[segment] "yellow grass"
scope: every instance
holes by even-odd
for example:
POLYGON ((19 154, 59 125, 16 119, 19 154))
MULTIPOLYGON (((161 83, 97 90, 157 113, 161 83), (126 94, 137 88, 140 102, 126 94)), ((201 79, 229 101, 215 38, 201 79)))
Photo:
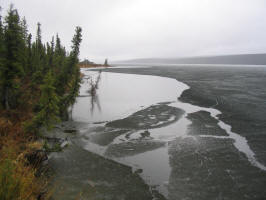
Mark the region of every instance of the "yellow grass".
POLYGON ((18 153, 18 149, 16 146, 12 146, 16 143, 9 143, 9 145, 2 147, 0 155, 0 200, 36 200, 39 194, 43 192, 45 188, 47 183, 43 180, 41 180, 35 176, 36 172, 36 169, 29 165, 26 160, 24 155, 26 151, 18 153))

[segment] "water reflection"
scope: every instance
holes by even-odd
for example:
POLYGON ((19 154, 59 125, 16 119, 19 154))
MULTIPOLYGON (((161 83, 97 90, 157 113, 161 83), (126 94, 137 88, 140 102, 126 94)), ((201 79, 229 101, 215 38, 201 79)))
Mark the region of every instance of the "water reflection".
MULTIPOLYGON (((95 79, 92 75, 90 78, 90 87, 88 91, 90 94, 90 112, 92 116, 93 114, 95 109, 95 105, 97 106, 98 110, 98 112, 102 113, 101 112, 101 107, 99 97, 97 93, 98 88, 99 90, 99 86, 101 79, 101 71, 99 71, 96 78, 95 79)), ((87 81, 88 83, 88 78, 87 81)))
POLYGON ((152 76, 139 76, 128 74, 124 74, 90 71, 82 69, 82 73, 86 75, 83 77, 90 77, 87 82, 85 78, 80 90, 80 94, 74 106, 73 113, 73 119, 77 121, 93 123, 93 122, 108 121, 125 118, 131 114, 151 105, 161 102, 171 102, 176 100, 177 95, 181 94, 184 89, 181 85, 180 89, 176 87, 176 80, 152 76), (96 91, 93 97, 90 92, 91 84, 91 77, 92 79, 92 83, 96 91), (93 109, 93 115, 91 115, 91 109, 93 109), (100 105, 100 112, 97 111, 100 105))
POLYGON ((95 108, 95 104, 97 107, 99 112, 101 113, 101 107, 99 97, 96 93, 95 95, 91 95, 90 100, 90 111, 91 115, 93 115, 95 108))

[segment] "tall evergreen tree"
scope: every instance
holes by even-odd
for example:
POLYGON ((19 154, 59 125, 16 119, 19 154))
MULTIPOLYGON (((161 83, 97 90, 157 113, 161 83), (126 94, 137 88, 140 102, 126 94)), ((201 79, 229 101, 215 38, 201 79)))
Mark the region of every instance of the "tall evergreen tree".
POLYGON ((80 73, 78 65, 78 58, 81 39, 81 28, 77 27, 72 42, 71 53, 66 53, 66 48, 62 45, 58 33, 55 40, 53 36, 51 43, 42 44, 41 28, 41 24, 37 23, 37 30, 36 39, 32 43, 32 36, 28 31, 25 17, 21 21, 16 9, 11 6, 5 19, 4 24, 0 15, 0 107, 7 110, 15 108, 19 110, 26 108, 30 111, 34 112, 33 118, 29 119, 25 125, 29 128, 35 130, 42 126, 47 127, 56 122, 61 114, 65 113, 69 105, 74 103, 75 98, 78 94, 80 81, 80 73), (17 99, 21 100, 18 103, 17 99))
POLYGON ((38 21, 37 26, 36 42, 38 51, 41 51, 42 49, 42 44, 41 29, 41 25, 38 21))
MULTIPOLYGON (((5 99, 4 96, 5 96, 4 91, 4 79, 2 79, 4 71, 6 62, 5 56, 6 54, 5 50, 4 35, 4 29, 2 21, 2 18, 0 14, 0 78, 1 76, 0 83, 0 102, 1 100, 0 109, 2 106, 3 108, 5 103, 4 100, 5 99)), ((0 10, 1 12, 1 7, 0 10)))
POLYGON ((37 22, 37 26, 36 39, 32 46, 33 66, 34 67, 33 71, 33 75, 32 79, 35 84, 39 84, 41 83, 43 79, 43 75, 45 72, 45 57, 45 49, 43 43, 42 45, 41 28, 41 24, 37 22))
POLYGON ((79 27, 76 27, 75 34, 72 40, 72 50, 69 55, 68 60, 61 75, 61 84, 65 85, 69 87, 67 95, 66 95, 61 99, 62 101, 62 109, 65 110, 70 104, 74 103, 75 98, 78 94, 79 89, 80 85, 80 71, 78 65, 78 58, 80 45, 82 38, 81 31, 83 30, 79 27))
POLYGON ((59 37, 57 33, 56 37, 56 41, 55 52, 58 54, 60 54, 61 50, 61 42, 59 37))
POLYGON ((82 40, 82 34, 81 36, 82 29, 80 27, 76 27, 75 34, 72 40, 72 49, 70 53, 68 67, 65 75, 68 79, 71 74, 75 72, 74 71, 75 67, 77 67, 78 61, 79 52, 80 44, 82 40))
POLYGON ((26 42, 28 38, 28 29, 26 19, 24 16, 21 22, 22 36, 24 41, 26 42))
POLYGON ((32 41, 32 36, 30 33, 27 37, 27 50, 26 52, 27 56, 26 54, 27 62, 27 66, 28 74, 31 75, 32 75, 33 71, 32 62, 32 46, 31 39, 32 41))
POLYGON ((1 83, 3 90, 3 98, 2 105, 7 109, 11 108, 15 108, 17 104, 17 100, 16 96, 18 91, 19 83, 19 78, 23 73, 22 51, 24 50, 22 34, 20 23, 20 19, 17 10, 11 5, 7 15, 5 19, 6 26, 4 32, 4 40, 6 51, 5 58, 6 62, 1 69, 1 83))
MULTIPOLYGON (((2 21, 2 17, 0 14, 0 58, 1 60, 4 56, 4 47, 5 49, 4 44, 4 29, 2 21)), ((1 65, 3 63, 1 62, 0 62, 1 65)), ((1 12, 1 8, 0 6, 0 10, 1 12)))
POLYGON ((52 51, 54 52, 55 45, 54 42, 54 36, 52 36, 51 45, 52 51))
POLYGON ((41 91, 41 95, 39 103, 39 111, 34 118, 31 127, 36 128, 40 128, 38 127, 44 126, 48 128, 51 128, 53 124, 57 123, 59 120, 59 98, 56 93, 56 89, 54 85, 54 79, 51 71, 49 71, 46 75, 44 79, 44 83, 40 86, 41 91))
POLYGON ((78 59, 79 52, 80 50, 79 51, 80 47, 80 44, 82 40, 82 38, 80 37, 82 37, 81 33, 82 31, 81 27, 76 27, 75 34, 72 40, 72 50, 71 52, 76 59, 78 59))
POLYGON ((28 63, 27 64, 28 58, 27 59, 28 53, 28 51, 27 53, 28 49, 27 44, 28 36, 28 32, 27 23, 25 18, 24 16, 20 23, 21 31, 22 42, 21 49, 21 60, 23 67, 24 72, 27 73, 29 72, 28 63))

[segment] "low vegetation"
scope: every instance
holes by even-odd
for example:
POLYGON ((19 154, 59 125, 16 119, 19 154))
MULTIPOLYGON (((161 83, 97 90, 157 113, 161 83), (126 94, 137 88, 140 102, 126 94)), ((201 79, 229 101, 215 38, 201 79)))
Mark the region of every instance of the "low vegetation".
POLYGON ((79 62, 79 67, 82 68, 90 68, 105 67, 110 67, 110 64, 109 66, 108 61, 109 60, 105 59, 104 64, 97 64, 88 60, 89 59, 84 59, 83 61, 79 62))
POLYGON ((11 5, 5 17, 0 17, 0 200, 8 200, 47 199, 49 192, 45 191, 47 180, 38 172, 38 166, 30 161, 29 156, 36 152, 44 149, 42 143, 36 142, 41 134, 40 130, 52 128, 54 124, 67 117, 67 108, 75 102, 75 98, 78 94, 81 78, 78 63, 79 48, 81 41, 81 28, 77 26, 72 42, 71 52, 67 52, 58 35, 52 38, 51 42, 43 43, 41 33, 41 24, 38 22, 36 37, 33 41, 32 35, 28 32, 26 18, 20 18, 17 10, 11 5))

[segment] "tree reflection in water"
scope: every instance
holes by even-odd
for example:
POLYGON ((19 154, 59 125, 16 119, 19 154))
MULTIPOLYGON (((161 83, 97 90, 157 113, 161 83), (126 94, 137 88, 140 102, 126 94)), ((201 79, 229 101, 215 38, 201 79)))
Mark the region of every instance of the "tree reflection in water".
POLYGON ((90 79, 90 90, 89 88, 90 98, 91 96, 90 101, 91 106, 90 108, 91 114, 92 116, 95 108, 95 104, 96 105, 100 113, 101 111, 101 107, 99 99, 97 92, 98 87, 99 89, 99 84, 101 79, 101 75, 102 71, 99 71, 97 77, 95 81, 94 81, 92 77, 90 79))

